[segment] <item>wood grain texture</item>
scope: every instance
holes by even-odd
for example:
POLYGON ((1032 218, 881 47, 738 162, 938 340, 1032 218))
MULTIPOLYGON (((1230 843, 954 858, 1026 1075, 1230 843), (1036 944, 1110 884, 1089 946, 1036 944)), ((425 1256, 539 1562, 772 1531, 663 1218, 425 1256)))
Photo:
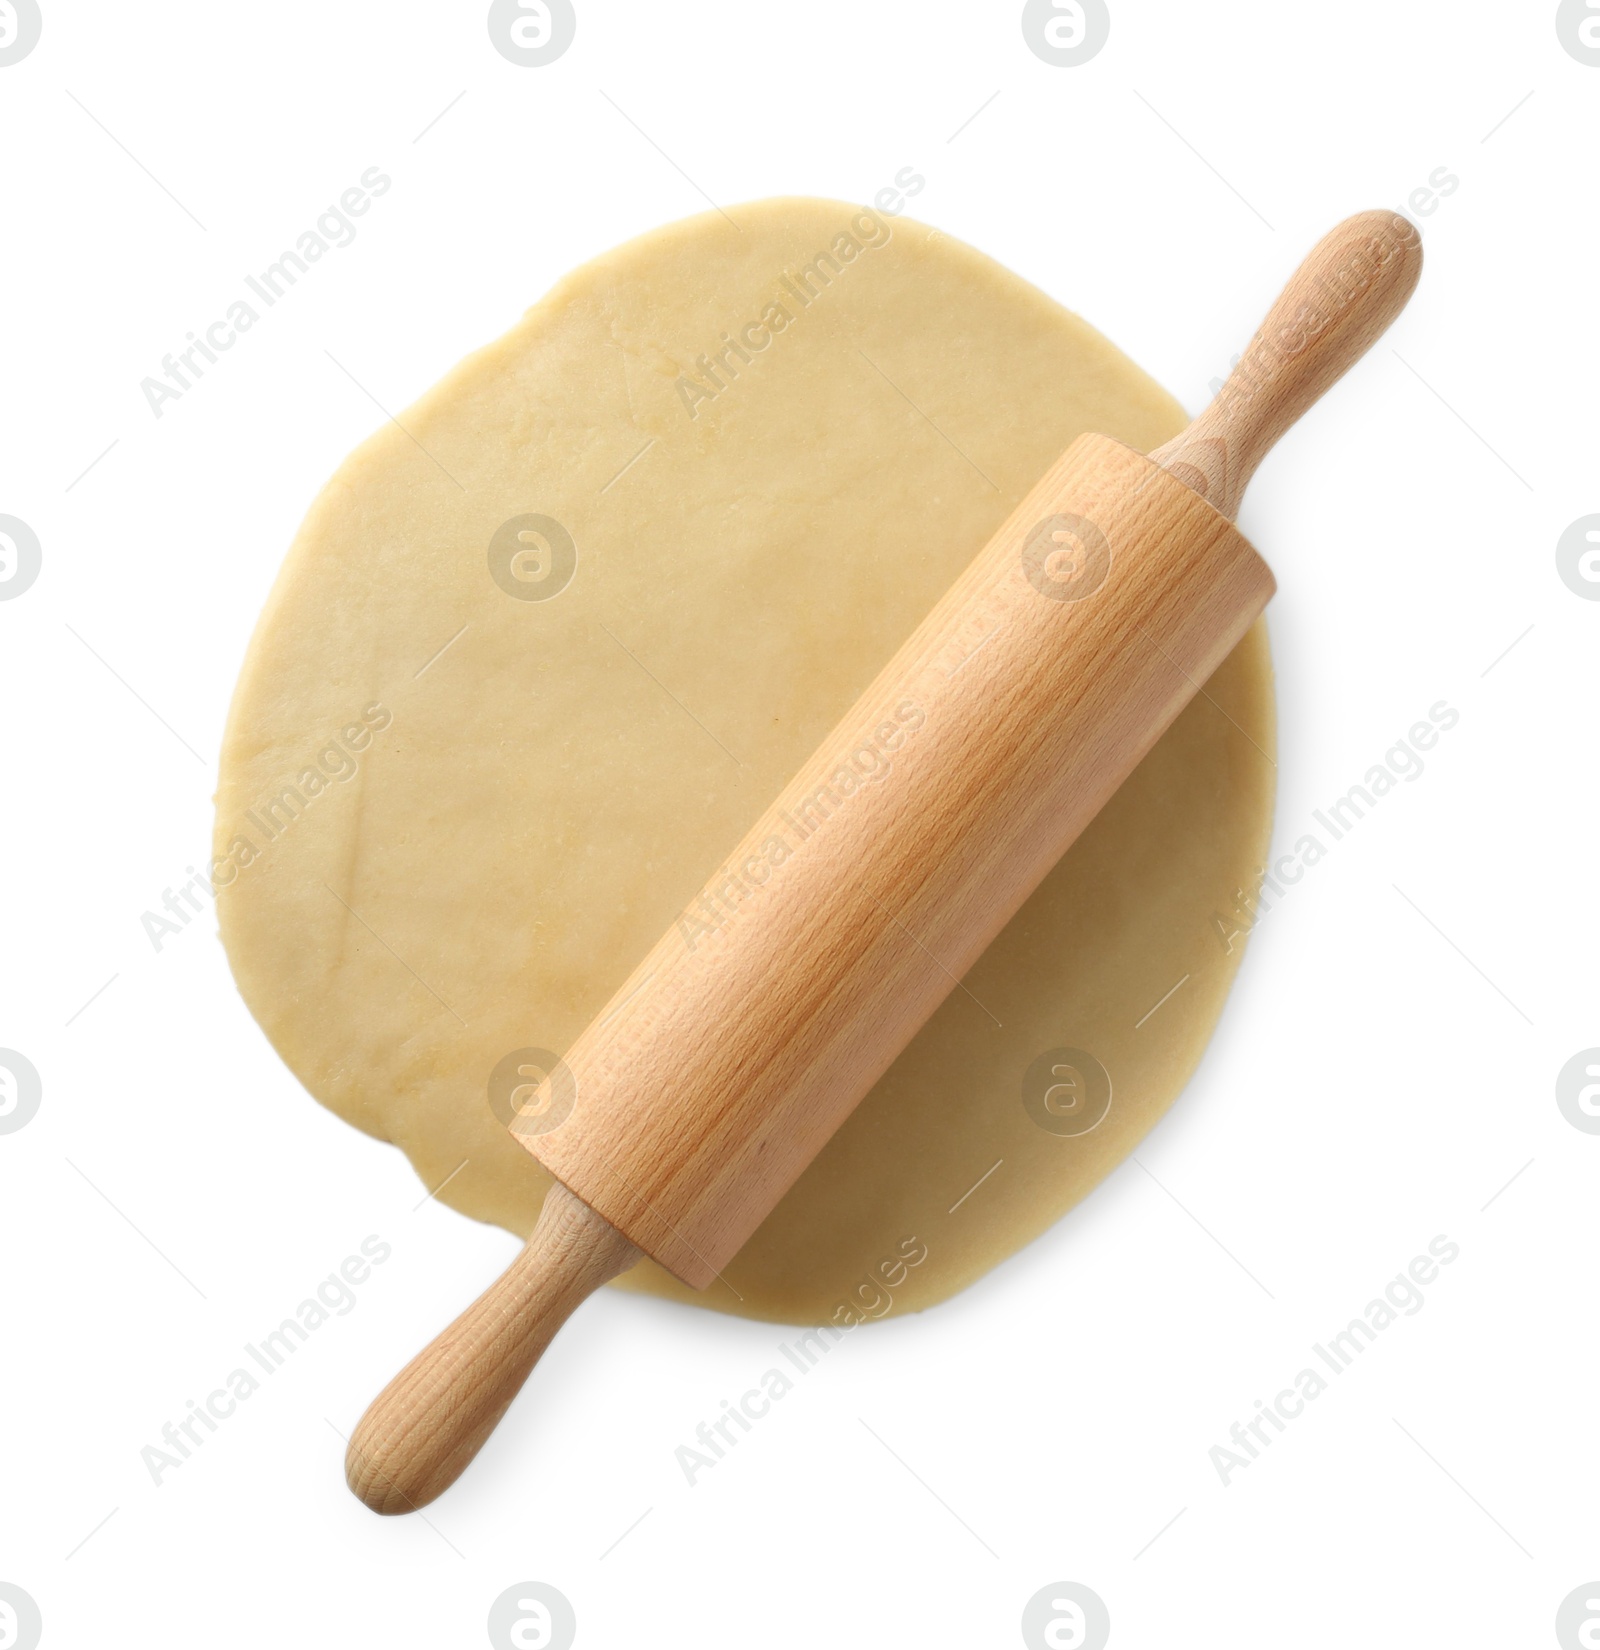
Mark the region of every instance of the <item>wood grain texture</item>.
POLYGON ((516 1260, 487 1291, 389 1383, 363 1416, 347 1448, 346 1475, 350 1488, 370 1509, 383 1514, 407 1513, 429 1502, 451 1485, 472 1460, 526 1380, 530 1370, 573 1310, 594 1290, 638 1260, 638 1250, 559 1184, 548 1193, 535 1230, 516 1260))
POLYGON ((1400 313, 1415 287, 1422 269, 1422 239, 1411 221, 1389 211, 1368 211, 1344 220, 1319 242, 1291 278, 1210 406, 1183 432, 1150 456, 1230 518, 1236 516, 1246 485, 1267 452, 1294 422, 1363 356, 1400 313))
MULTIPOLYGON (((546 1167, 654 1259, 696 1287, 713 1278, 1261 612, 1274 586, 1266 565, 1224 517, 1149 459, 1103 436, 1084 436, 1054 465, 632 975, 568 1054, 537 1114, 512 1128, 546 1167)), ((973 1002, 975 1016, 1004 1011, 973 1002)))

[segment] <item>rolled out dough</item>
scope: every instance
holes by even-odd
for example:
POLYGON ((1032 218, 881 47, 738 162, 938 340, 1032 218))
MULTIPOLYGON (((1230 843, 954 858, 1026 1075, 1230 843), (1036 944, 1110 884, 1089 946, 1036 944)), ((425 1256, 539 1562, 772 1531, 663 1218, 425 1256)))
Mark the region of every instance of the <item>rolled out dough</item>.
MULTIPOLYGON (((984 256, 928 227, 823 200, 771 200, 671 225, 589 263, 348 458, 311 508, 264 611, 238 685, 221 760, 215 864, 222 932, 241 993, 284 1060, 315 1097, 360 1128, 399 1145, 445 1203, 522 1235, 532 1228, 548 1177, 502 1127, 509 1092, 573 1039, 1052 459, 1082 430, 1101 430, 1147 450, 1182 426, 1180 407, 1090 327, 984 256)), ((1181 1090, 1217 1018, 1243 949, 1241 900, 1265 854, 1273 795, 1271 671, 1265 632, 1254 629, 713 1286, 697 1295, 646 1261, 621 1284, 781 1322, 890 1315, 947 1298, 1050 1225, 1126 1156, 1181 1090)))

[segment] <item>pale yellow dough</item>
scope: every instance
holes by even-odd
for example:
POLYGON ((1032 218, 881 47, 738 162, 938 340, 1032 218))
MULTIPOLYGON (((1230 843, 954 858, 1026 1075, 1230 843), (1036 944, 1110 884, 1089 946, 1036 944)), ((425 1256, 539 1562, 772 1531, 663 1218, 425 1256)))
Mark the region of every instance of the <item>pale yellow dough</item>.
MULTIPOLYGON (((1051 460, 1082 430, 1102 430, 1146 450, 1182 426, 1179 406, 1090 327, 983 255, 925 226, 818 200, 770 200, 668 226, 588 264, 349 457, 309 511, 261 619, 232 706, 221 765, 216 843, 221 930, 243 996, 284 1060, 315 1097, 363 1130, 398 1144, 445 1203, 526 1234, 548 1179, 491 1112, 486 1084, 508 1051, 567 1046, 1051 460), (490 576, 490 540, 508 519, 533 513, 559 521, 576 545, 576 574, 550 599, 513 599, 490 576), (805 308, 782 280, 830 250, 836 261, 805 308)), ((727 1281, 696 1295, 646 1262, 622 1283, 761 1318, 809 1322, 922 1308, 954 1293, 1050 1225, 1131 1151, 1185 1084, 1219 1014, 1243 947, 1238 902, 1265 854, 1273 794, 1273 708, 1268 643, 1257 626, 727 1269, 727 1281), (1023 1107, 1024 1074, 1043 1050, 1087 1048, 1111 1074, 1110 1112, 1086 1135, 1046 1133, 1023 1107)), ((517 590, 564 578, 560 547, 529 539, 511 584, 517 590)))

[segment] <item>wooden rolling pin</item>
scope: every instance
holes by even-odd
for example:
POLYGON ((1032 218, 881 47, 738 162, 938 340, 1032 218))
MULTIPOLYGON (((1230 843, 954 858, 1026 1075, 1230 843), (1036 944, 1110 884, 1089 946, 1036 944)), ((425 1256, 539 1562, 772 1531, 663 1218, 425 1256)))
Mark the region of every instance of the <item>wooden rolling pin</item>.
POLYGON ((520 1140, 556 1178, 525 1250, 498 1281, 384 1390, 357 1426, 345 1463, 351 1489, 376 1512, 406 1512, 441 1494, 473 1458, 561 1324, 587 1295, 645 1254, 696 1288, 713 1279, 1256 619, 1275 588, 1269 568, 1231 524, 1247 480, 1279 436, 1368 349, 1404 306, 1421 272, 1420 237, 1407 219, 1378 210, 1348 219, 1320 242, 1290 282, 1213 404, 1182 434, 1147 457, 1104 435, 1083 435, 1067 449, 565 1056, 511 1125, 520 1140))

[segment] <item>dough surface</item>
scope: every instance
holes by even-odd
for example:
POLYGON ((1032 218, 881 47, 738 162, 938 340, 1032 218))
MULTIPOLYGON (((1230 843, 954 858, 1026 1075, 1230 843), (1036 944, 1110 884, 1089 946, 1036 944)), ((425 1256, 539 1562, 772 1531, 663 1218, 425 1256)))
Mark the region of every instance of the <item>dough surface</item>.
MULTIPOLYGON (((1148 451, 1185 423, 1177 404, 1090 327, 981 254, 925 226, 822 200, 771 200, 673 224, 587 264, 348 458, 308 512, 258 625, 231 708, 218 787, 214 874, 223 938, 243 997, 288 1066, 316 1098, 356 1126, 400 1146, 443 1202, 525 1236, 549 1178, 503 1127, 509 1094, 541 1049, 561 1054, 1062 447, 1093 429, 1148 451)), ((944 1300, 1044 1230, 1131 1152, 1188 1080, 1220 1011, 1244 946, 1240 904, 1266 854, 1273 795, 1274 718, 1269 648, 1258 624, 710 1289, 697 1294, 645 1261, 619 1284, 786 1323, 890 1315, 944 1300)))

